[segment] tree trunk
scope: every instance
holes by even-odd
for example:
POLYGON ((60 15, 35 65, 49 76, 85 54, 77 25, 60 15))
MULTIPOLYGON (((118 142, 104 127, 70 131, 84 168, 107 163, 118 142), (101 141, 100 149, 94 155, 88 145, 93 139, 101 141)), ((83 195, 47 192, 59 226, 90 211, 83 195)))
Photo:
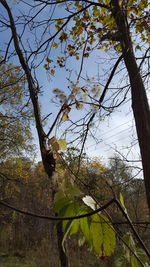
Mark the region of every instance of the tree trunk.
POLYGON ((56 227, 57 231, 57 241, 59 254, 59 258, 61 263, 61 267, 67 267, 71 266, 69 264, 68 258, 65 253, 62 247, 63 234, 62 229, 62 224, 63 223, 59 222, 56 227))
POLYGON ((137 135, 141 154, 143 169, 145 186, 147 199, 149 209, 150 211, 150 113, 148 101, 143 81, 141 76, 140 71, 137 65, 135 57, 133 50, 132 41, 131 41, 129 29, 126 18, 120 6, 119 5, 118 0, 111 0, 112 8, 112 14, 116 22, 119 31, 121 36, 120 42, 122 49, 124 61, 127 69, 130 81, 131 87, 132 108, 135 120, 137 135))

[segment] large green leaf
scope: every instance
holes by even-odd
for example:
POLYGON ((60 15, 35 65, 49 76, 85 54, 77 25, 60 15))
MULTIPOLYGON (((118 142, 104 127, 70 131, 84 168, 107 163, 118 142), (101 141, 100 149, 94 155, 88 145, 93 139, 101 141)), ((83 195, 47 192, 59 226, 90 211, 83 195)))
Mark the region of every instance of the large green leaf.
MULTIPOLYGON (((80 223, 80 219, 75 219, 77 220, 71 220, 73 221, 69 220, 63 221, 62 227, 64 232, 65 233, 63 238, 62 243, 63 250, 65 250, 65 248, 64 243, 68 235, 72 235, 78 232, 79 230, 80 223)), ((81 211, 81 206, 79 204, 75 203, 70 203, 70 205, 68 205, 64 211, 64 217, 68 217, 75 216, 79 215, 81 211)))
POLYGON ((131 262, 131 266, 134 267, 141 267, 141 265, 135 256, 131 256, 130 260, 131 262))
POLYGON ((54 211, 60 215, 60 211, 69 204, 71 203, 69 202, 71 202, 69 198, 64 195, 63 192, 60 191, 55 194, 54 203, 54 211))
POLYGON ((114 262, 113 267, 126 267, 127 266, 126 263, 126 257, 125 259, 124 255, 118 255, 114 262))
MULTIPOLYGON (((76 216, 80 214, 81 208, 79 204, 77 203, 70 203, 66 208, 64 211, 64 215, 62 216, 67 217, 69 217, 76 216)), ((63 231, 65 232, 68 228, 71 222, 70 220, 65 220, 67 221, 63 221, 63 231)), ((76 224, 76 220, 74 220, 72 226, 76 224)), ((74 228, 76 227, 75 225, 74 228)))
POLYGON ((96 214, 92 216, 92 219, 90 229, 90 234, 92 239, 93 245, 93 247, 97 254, 101 257, 111 256, 115 249, 116 245, 116 240, 115 233, 113 227, 108 219, 108 218, 103 215, 100 215, 96 214))
POLYGON ((81 218, 80 221, 80 228, 86 240, 86 241, 90 242, 90 230, 89 217, 83 217, 85 218, 81 218))

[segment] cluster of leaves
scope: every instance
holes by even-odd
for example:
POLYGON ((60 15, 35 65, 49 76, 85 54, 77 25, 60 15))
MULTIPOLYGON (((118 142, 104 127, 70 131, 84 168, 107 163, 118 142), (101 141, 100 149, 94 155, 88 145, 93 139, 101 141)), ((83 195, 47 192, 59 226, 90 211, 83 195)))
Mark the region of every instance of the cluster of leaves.
MULTIPOLYGON (((52 47, 56 49, 61 45, 64 44, 65 54, 64 52, 63 57, 59 57, 54 67, 52 68, 49 67, 49 63, 53 63, 51 59, 47 59, 47 64, 44 65, 45 69, 48 70, 51 75, 54 75, 56 66, 65 67, 64 60, 69 57, 74 57, 78 61, 81 57, 88 58, 93 50, 98 49, 103 49, 103 51, 107 52, 113 49, 118 53, 121 53, 120 39, 115 21, 112 15, 111 5, 111 1, 101 1, 96 4, 90 5, 84 1, 72 1, 74 2, 65 3, 67 8, 66 9, 68 12, 68 18, 71 12, 72 14, 72 20, 71 27, 63 27, 67 20, 67 13, 64 19, 63 17, 56 20, 55 25, 55 31, 60 31, 59 36, 56 40, 53 40, 52 47)), ((124 13, 128 20, 128 25, 130 26, 132 38, 136 48, 141 50, 143 44, 150 43, 149 27, 149 17, 147 8, 148 6, 148 0, 139 1, 132 0, 130 1, 118 1, 124 13)))
POLYGON ((64 91, 56 87, 53 91, 56 101, 59 101, 59 104, 64 105, 62 112, 62 114, 61 121, 65 121, 69 120, 69 114, 71 110, 75 109, 80 111, 81 110, 85 108, 87 109, 88 108, 90 112, 94 113, 98 111, 100 107, 98 99, 99 99, 101 88, 100 84, 95 81, 94 78, 88 78, 87 82, 85 85, 81 86, 78 80, 77 82, 70 81, 69 91, 70 90, 68 97, 64 92, 64 91))
MULTIPOLYGON (((103 259, 106 257, 111 256, 115 249, 116 245, 116 239, 114 230, 112 225, 106 216, 102 214, 96 214, 92 216, 70 221, 64 221, 63 224, 64 238, 62 244, 64 248, 64 241, 69 234, 70 236, 74 234, 79 233, 79 244, 82 245, 87 242, 91 250, 93 250, 103 259)), ((72 216, 81 215, 86 213, 92 210, 85 205, 75 202, 73 198, 71 199, 66 196, 61 192, 57 192, 55 196, 54 211, 60 216, 72 216)))
POLYGON ((66 150, 67 148, 67 144, 65 140, 66 139, 57 139, 54 135, 52 138, 48 139, 48 151, 51 151, 53 154, 54 159, 59 159, 60 157, 60 155, 58 151, 62 150, 66 150))
MULTIPOLYGON (((131 175, 126 165, 117 158, 112 160, 110 171, 96 159, 89 162, 87 164, 85 160, 82 160, 80 173, 78 179, 80 181, 72 179, 71 174, 63 169, 62 168, 61 163, 57 165, 57 175, 60 191, 55 195, 54 208, 55 213, 59 216, 66 217, 81 215, 89 212, 99 207, 95 201, 89 196, 83 197, 87 191, 82 188, 78 184, 82 183, 82 179, 94 196, 102 203, 106 203, 112 197, 109 189, 109 185, 116 195, 120 196, 120 203, 126 214, 128 214, 122 194, 120 194, 120 189, 131 201, 130 190, 133 195, 131 185, 129 190, 124 190, 123 187, 126 188, 127 179, 131 180, 131 175), (116 164, 118 164, 118 173, 117 175, 116 164), (113 175, 113 168, 115 169, 114 176, 113 175), (91 183, 90 182, 90 177, 92 178, 91 183), (113 181, 115 181, 114 187, 113 185, 113 181)), ((96 253, 102 259, 104 259, 111 255, 116 254, 114 262, 114 266, 121 267, 127 265, 134 267, 141 267, 140 261, 146 266, 148 266, 148 259, 144 251, 136 246, 134 241, 132 235, 128 233, 124 226, 119 226, 120 231, 127 234, 122 234, 122 239, 124 243, 121 242, 122 247, 118 244, 116 245, 115 231, 109 219, 101 213, 91 216, 70 221, 63 221, 62 225, 64 233, 64 238, 62 244, 65 251, 65 241, 67 237, 76 234, 78 241, 78 245, 81 246, 86 243, 90 249, 96 253), (119 251, 116 252, 116 247, 119 251)), ((75 151, 73 150, 66 159, 72 170, 77 165, 75 151)), ((123 220, 117 209, 114 208, 112 213, 110 213, 112 220, 123 220)), ((127 205, 130 210, 134 207, 127 201, 127 205)), ((132 210, 132 219, 135 218, 133 212, 132 210)), ((133 186, 135 188, 134 183, 133 186)))
POLYGON ((29 144, 32 138, 30 128, 30 119, 32 119, 32 112, 31 108, 29 104, 25 86, 26 82, 25 78, 21 70, 21 68, 10 63, 10 64, 3 62, 2 56, 0 58, 1 62, 0 69, 1 80, 0 81, 0 105, 1 103, 0 112, 0 137, 1 135, 0 144, 1 158, 5 159, 13 155, 21 153, 25 149, 31 152, 32 148, 29 144))
MULTIPOLYGON (((78 245, 83 246, 85 242, 88 244, 89 248, 93 251, 102 259, 111 256, 115 252, 116 246, 116 240, 115 231, 111 223, 108 218, 101 213, 98 213, 91 216, 86 217, 78 219, 70 220, 63 221, 62 225, 64 236, 62 243, 63 248, 65 252, 65 241, 67 236, 71 236, 78 233, 78 245)), ((77 196, 77 192, 76 190, 72 192, 70 197, 66 195, 61 191, 55 194, 54 209, 55 213, 59 216, 69 217, 73 216, 82 215, 89 212, 97 207, 96 202, 89 196, 82 198, 83 202, 87 205, 84 205, 76 200, 75 199, 77 196)), ((142 262, 145 267, 149 266, 148 262, 148 258, 144 251, 136 246, 131 233, 127 232, 122 238, 122 248, 116 258, 113 266, 122 267, 127 265, 134 267, 140 267, 142 262)), ((124 204, 124 200, 122 194, 120 196, 120 203, 127 213, 127 211, 124 204)))
POLYGON ((31 170, 31 162, 28 158, 20 157, 21 158, 15 157, 17 158, 14 157, 10 158, 0 164, 0 168, 1 188, 1 192, 3 196, 3 197, 12 198, 15 200, 16 200, 18 196, 20 196, 23 183, 24 185, 26 184, 27 185, 29 181, 29 174, 31 170))
POLYGON ((129 232, 128 232, 123 236, 123 240, 127 246, 123 244, 123 246, 120 256, 119 254, 117 258, 115 261, 115 266, 118 267, 128 266, 135 267, 140 267, 141 265, 141 263, 137 260, 139 259, 143 264, 146 267, 150 266, 149 265, 148 261, 148 257, 147 256, 143 250, 137 247, 134 241, 131 233, 129 232), (134 256, 133 254, 132 252, 134 252, 134 256), (136 258, 137 255, 138 259, 136 258), (128 249, 127 247, 128 245, 128 249))

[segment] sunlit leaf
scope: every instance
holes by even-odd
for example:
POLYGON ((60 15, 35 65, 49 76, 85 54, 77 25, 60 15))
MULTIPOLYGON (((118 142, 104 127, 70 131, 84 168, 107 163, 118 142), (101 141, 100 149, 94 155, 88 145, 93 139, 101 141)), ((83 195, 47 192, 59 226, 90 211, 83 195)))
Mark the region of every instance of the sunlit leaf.
POLYGON ((44 68, 47 70, 49 70, 51 68, 47 65, 49 64, 44 64, 44 68))
POLYGON ((58 141, 60 151, 61 150, 67 150, 67 144, 65 139, 59 139, 58 141))
POLYGON ((65 111, 62 116, 62 121, 66 121, 69 120, 69 117, 67 113, 65 111))
POLYGON ((68 34, 64 32, 61 33, 59 38, 61 42, 63 42, 67 40, 68 36, 68 34))
POLYGON ((58 43, 55 42, 51 45, 55 48, 58 48, 58 43))
POLYGON ((90 228, 90 232, 92 239, 94 249, 96 252, 100 257, 104 257, 111 256, 115 249, 116 245, 116 239, 114 230, 112 225, 108 219, 108 218, 103 215, 98 215, 96 214, 92 216, 92 219, 90 228))
POLYGON ((59 25, 62 25, 64 22, 64 20, 62 19, 60 19, 55 22, 59 25))
MULTIPOLYGON (((81 209, 79 204, 77 203, 70 203, 72 204, 68 205, 64 213, 64 216, 70 217, 78 215, 80 210, 81 209)), ((65 232, 67 228, 70 223, 70 221, 66 220, 67 221, 63 221, 63 228, 64 232, 65 232)))
POLYGON ((126 209, 123 196, 121 192, 120 194, 120 201, 121 205, 125 211, 125 209, 126 209))
POLYGON ((48 63, 52 63, 54 61, 48 58, 46 58, 46 60, 48 63))
POLYGON ((84 236, 86 241, 90 242, 91 237, 90 236, 90 227, 89 218, 87 217, 83 217, 85 218, 81 218, 80 221, 80 227, 82 232, 84 236))

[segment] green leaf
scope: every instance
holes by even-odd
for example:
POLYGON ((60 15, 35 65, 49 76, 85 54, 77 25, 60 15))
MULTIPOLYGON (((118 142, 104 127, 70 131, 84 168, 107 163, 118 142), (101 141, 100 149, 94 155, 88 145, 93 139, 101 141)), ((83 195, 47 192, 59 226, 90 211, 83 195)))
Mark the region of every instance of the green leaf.
POLYGON ((148 257, 143 249, 139 248, 136 248, 136 253, 137 255, 144 264, 145 267, 148 267, 149 266, 148 261, 148 257))
MULTIPOLYGON (((133 255, 131 255, 131 252, 132 251, 134 251, 134 252, 141 261, 145 267, 147 267, 149 266, 148 262, 148 258, 144 251, 141 249, 136 247, 136 246, 131 233, 129 232, 127 232, 123 237, 123 241, 126 243, 123 245, 123 249, 122 254, 124 254, 120 256, 123 256, 127 264, 132 267, 141 267, 141 265, 137 258, 133 255), (130 251, 128 248, 128 247, 132 250, 130 251), (126 244, 128 245, 126 246, 125 244, 126 244)), ((116 265, 117 267, 120 265, 116 265)))
POLYGON ((70 199, 67 197, 60 191, 61 192, 57 192, 55 195, 54 202, 54 211, 58 213, 60 213, 61 210, 69 204, 70 204, 70 199))
MULTIPOLYGON (((90 240, 90 229, 89 218, 87 217, 83 217, 85 218, 81 218, 80 221, 80 227, 83 234, 86 240, 86 241, 90 242, 91 238, 90 240)), ((86 213, 81 213, 84 214, 86 213)))
POLYGON ((131 248, 129 249, 133 249, 134 251, 135 247, 135 243, 133 239, 132 234, 129 232, 127 232, 123 237, 124 242, 131 248))
POLYGON ((70 199, 74 199, 74 197, 79 197, 83 195, 83 194, 79 188, 78 188, 76 184, 70 184, 72 183, 68 184, 65 191, 67 195, 70 199))
POLYGON ((120 201, 121 205, 124 210, 126 209, 124 202, 124 199, 122 193, 120 193, 120 201))
POLYGON ((141 264, 140 263, 135 256, 131 256, 131 260, 130 258, 131 262, 131 266, 134 267, 141 267, 141 264))
MULTIPOLYGON (((65 233, 62 241, 62 245, 64 252, 65 250, 64 243, 68 235, 72 235, 78 232, 80 224, 80 220, 78 219, 76 220, 71 220, 73 221, 67 220, 68 221, 63 221, 63 230, 65 233)), ((71 203, 71 204, 66 207, 68 208, 66 208, 64 213, 64 217, 67 217, 76 216, 80 214, 81 208, 77 203, 71 203)))
POLYGON ((67 40, 68 36, 68 34, 64 32, 61 33, 59 38, 61 42, 63 42, 67 40))
MULTIPOLYGON (((75 216, 79 214, 80 206, 76 203, 70 203, 66 208, 64 212, 64 217, 70 217, 75 216)), ((63 230, 65 233, 70 223, 70 221, 68 220, 64 221, 63 222, 63 230)))
POLYGON ((80 219, 77 219, 72 221, 69 233, 69 235, 72 235, 78 232, 80 224, 80 219))
POLYGON ((66 230, 62 241, 62 246, 65 253, 65 248, 64 243, 68 235, 72 235, 78 232, 79 226, 79 220, 73 220, 68 222, 66 230))
POLYGON ((126 257, 125 259, 124 255, 119 255, 118 257, 118 254, 116 259, 115 259, 113 267, 125 267, 126 265, 126 257))
POLYGON ((100 257, 104 257, 111 256, 115 249, 116 245, 116 243, 115 232, 114 232, 112 224, 109 222, 108 218, 103 215, 101 215, 95 214, 97 215, 93 215, 92 218, 90 229, 90 234, 92 239, 93 245, 93 247, 96 252, 100 257))

